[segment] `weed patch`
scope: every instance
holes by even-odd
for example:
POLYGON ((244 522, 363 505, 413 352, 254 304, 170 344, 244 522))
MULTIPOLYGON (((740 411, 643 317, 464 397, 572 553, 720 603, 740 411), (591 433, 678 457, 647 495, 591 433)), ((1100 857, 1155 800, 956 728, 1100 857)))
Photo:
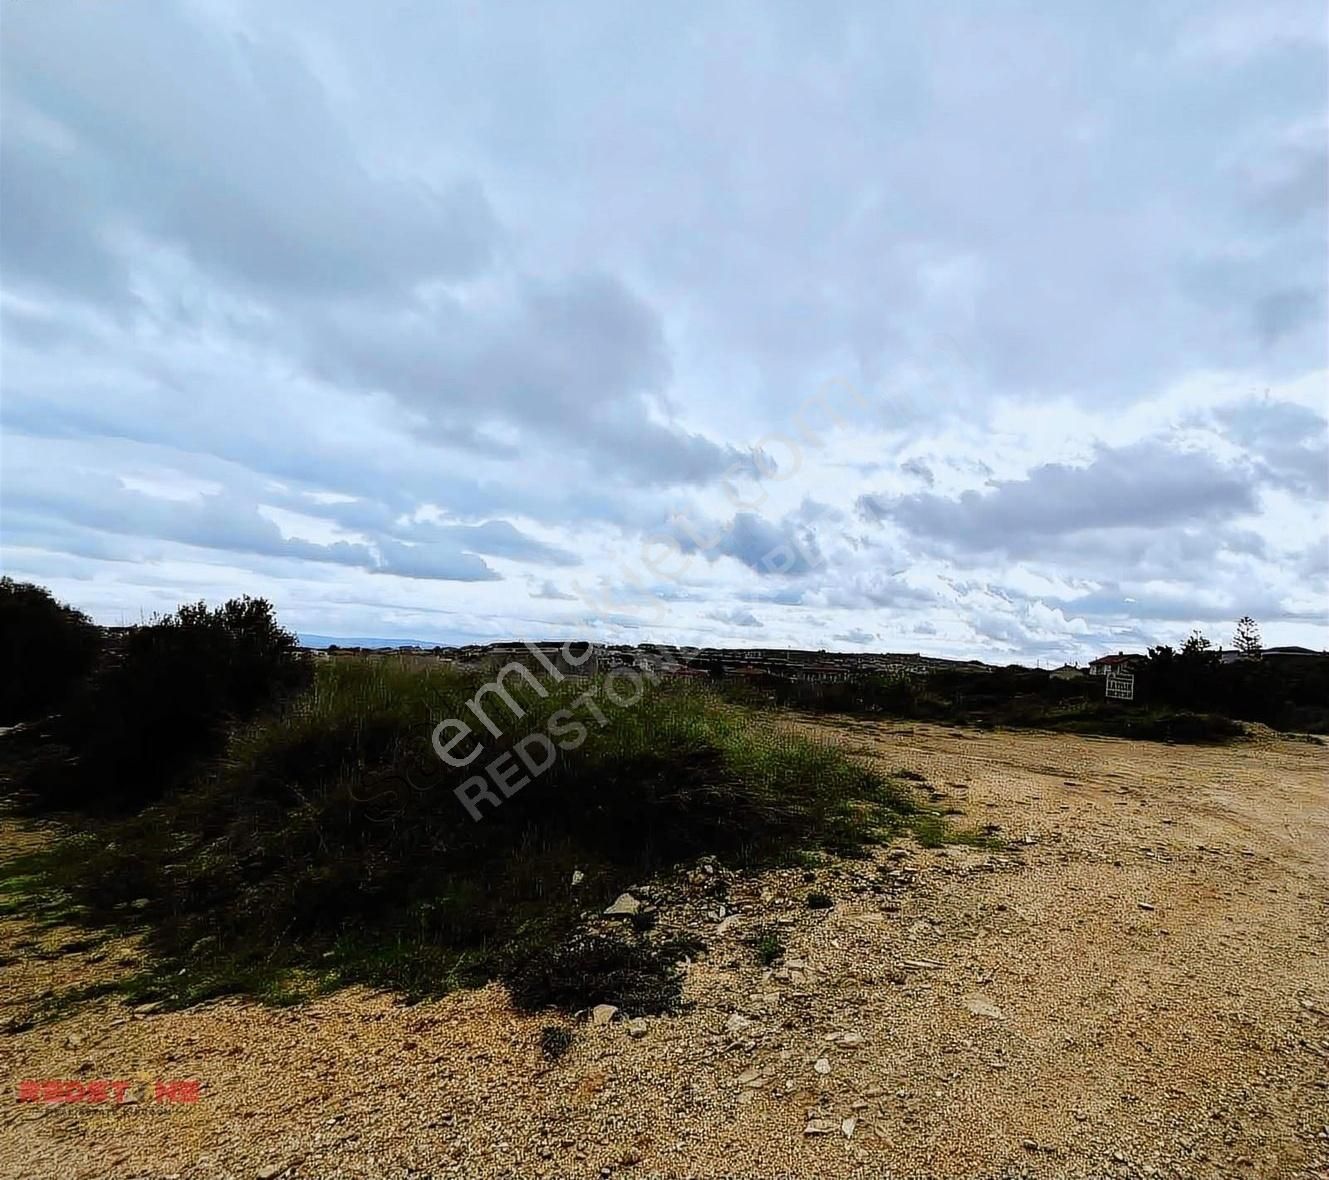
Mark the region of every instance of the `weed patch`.
POLYGON ((771 966, 785 954, 785 945, 778 932, 771 928, 766 928, 757 932, 749 941, 760 963, 767 967, 771 966))
POLYGON ((568 1029, 557 1025, 547 1025, 542 1027, 540 1038, 540 1047, 542 1055, 551 1062, 561 1059, 569 1050, 573 1041, 573 1035, 568 1029))

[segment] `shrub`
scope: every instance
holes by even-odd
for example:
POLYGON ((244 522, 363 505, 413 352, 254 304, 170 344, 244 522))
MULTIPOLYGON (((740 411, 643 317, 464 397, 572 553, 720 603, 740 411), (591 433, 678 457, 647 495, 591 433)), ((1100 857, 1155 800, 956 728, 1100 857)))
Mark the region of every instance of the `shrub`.
POLYGON ((1145 716, 1127 731, 1130 736, 1183 744, 1217 743, 1244 734, 1243 726, 1229 718, 1213 714, 1203 714, 1183 712, 1172 712, 1154 716, 1145 716))
POLYGON ((0 725, 40 717, 62 707, 77 684, 91 669, 100 647, 100 632, 84 614, 58 601, 45 588, 0 577, 0 725))
POLYGON ((573 1040, 573 1035, 568 1029, 557 1025, 547 1025, 541 1028, 540 1046, 542 1054, 547 1060, 556 1061, 562 1058, 570 1048, 573 1040))
POLYGON ((41 804, 102 809, 140 808, 183 782, 201 763, 221 752, 232 726, 249 720, 308 683, 311 672, 294 635, 279 627, 266 600, 243 597, 211 609, 201 602, 129 631, 123 643, 76 692, 52 732, 74 759, 51 759, 32 770, 24 783, 41 804))
POLYGON ((600 1004, 611 1004, 635 1015, 660 1014, 676 1011, 681 1003, 682 976, 677 964, 687 949, 676 943, 657 945, 583 933, 563 942, 538 947, 515 958, 502 975, 517 1008, 530 1011, 552 1008, 573 1012, 600 1004))
MULTIPOLYGON (((688 686, 659 686, 630 708, 606 707, 603 729, 582 709, 590 736, 580 748, 563 750, 546 773, 476 823, 453 792, 485 762, 457 770, 444 765, 431 750, 430 734, 440 719, 463 716, 478 680, 426 657, 361 657, 321 663, 311 690, 278 714, 238 732, 215 772, 82 847, 63 881, 95 921, 145 923, 151 944, 176 975, 171 984, 183 1001, 196 974, 199 940, 208 940, 210 979, 244 981, 255 963, 306 968, 337 982, 356 980, 423 996, 477 978, 504 978, 524 1005, 579 1007, 604 1001, 645 1012, 676 1000, 672 953, 644 939, 624 943, 575 939, 583 907, 603 905, 635 882, 712 853, 740 867, 789 862, 808 848, 855 854, 868 842, 891 836, 918 818, 905 790, 829 747, 803 740, 688 686), (575 894, 569 885, 574 868, 585 875, 575 894), (146 897, 146 909, 125 908, 146 897)), ((551 686, 544 697, 518 682, 512 692, 523 711, 484 758, 539 730, 589 688, 583 681, 551 686)))

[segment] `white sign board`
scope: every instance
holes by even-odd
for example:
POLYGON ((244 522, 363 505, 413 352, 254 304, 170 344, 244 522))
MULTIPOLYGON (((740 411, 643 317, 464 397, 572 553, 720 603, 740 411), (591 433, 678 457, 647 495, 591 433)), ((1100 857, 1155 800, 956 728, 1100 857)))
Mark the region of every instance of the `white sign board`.
POLYGON ((1130 673, 1110 673, 1106 678, 1106 698, 1132 701, 1134 697, 1135 681, 1134 675, 1130 673))

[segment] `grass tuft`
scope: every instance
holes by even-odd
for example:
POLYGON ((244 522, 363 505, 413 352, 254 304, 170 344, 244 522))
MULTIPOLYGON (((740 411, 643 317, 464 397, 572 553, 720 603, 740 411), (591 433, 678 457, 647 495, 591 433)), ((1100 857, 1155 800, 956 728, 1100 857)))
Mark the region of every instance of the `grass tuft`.
POLYGON ((785 954, 785 945, 779 933, 771 928, 764 928, 756 933, 750 941, 760 963, 767 967, 771 966, 785 954))
POLYGON ((542 1055, 551 1062, 561 1059, 569 1050, 573 1041, 573 1034, 566 1028, 556 1025, 546 1025, 541 1028, 540 1045, 542 1055))

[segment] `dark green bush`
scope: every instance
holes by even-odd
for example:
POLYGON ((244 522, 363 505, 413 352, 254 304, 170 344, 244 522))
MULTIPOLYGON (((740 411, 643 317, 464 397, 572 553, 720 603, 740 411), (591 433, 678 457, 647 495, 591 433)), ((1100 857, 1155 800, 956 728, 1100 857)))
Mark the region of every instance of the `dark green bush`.
POLYGON ((764 928, 756 933, 749 942, 763 966, 772 966, 785 952, 785 947, 779 932, 771 928, 764 928))
POLYGON ((1224 741, 1241 735, 1244 731, 1239 723, 1221 715, 1180 712, 1170 712, 1142 718, 1127 732, 1131 736, 1178 743, 1210 743, 1224 741))
POLYGON ((514 960, 503 976, 517 1008, 532 1011, 553 1008, 571 1012, 604 1003, 613 1005, 632 1015, 660 1014, 676 1011, 681 1003, 682 975, 677 965, 687 948, 674 944, 655 945, 595 935, 576 935, 566 942, 537 947, 514 960))
POLYGON ((212 609, 201 603, 183 606, 174 614, 129 630, 122 642, 77 690, 51 732, 72 758, 52 758, 31 769, 24 783, 39 805, 105 810, 138 809, 186 781, 194 770, 221 751, 233 727, 251 719, 309 683, 312 671, 293 634, 280 628, 267 601, 244 597, 212 609))
POLYGON ((101 645, 99 630, 80 612, 57 601, 45 588, 0 577, 0 725, 41 717, 62 707, 76 686, 91 670, 101 645))

